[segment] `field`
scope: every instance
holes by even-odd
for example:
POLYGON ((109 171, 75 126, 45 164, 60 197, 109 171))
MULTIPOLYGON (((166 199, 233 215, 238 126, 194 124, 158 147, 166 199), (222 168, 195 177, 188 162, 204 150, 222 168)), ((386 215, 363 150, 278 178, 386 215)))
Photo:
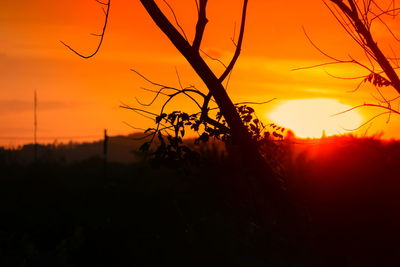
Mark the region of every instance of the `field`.
MULTIPOLYGON (((229 184, 237 178, 243 178, 229 159, 207 149, 203 149, 204 159, 197 165, 172 167, 152 166, 136 151, 130 160, 109 160, 106 170, 101 156, 101 143, 97 143, 98 151, 85 159, 74 159, 61 154, 60 146, 42 148, 49 156, 35 163, 25 159, 31 153, 23 150, 1 150, 0 209, 0 266, 256 266, 398 266, 400 207, 400 143, 351 137, 334 137, 315 140, 297 140, 275 144, 270 151, 268 159, 283 179, 292 202, 301 212, 306 223, 298 232, 283 232, 279 226, 264 227, 258 224, 247 212, 240 195, 233 196, 229 184)), ((70 151, 82 149, 81 145, 71 146, 70 151)), ((137 149, 137 143, 131 144, 129 151, 137 149)))

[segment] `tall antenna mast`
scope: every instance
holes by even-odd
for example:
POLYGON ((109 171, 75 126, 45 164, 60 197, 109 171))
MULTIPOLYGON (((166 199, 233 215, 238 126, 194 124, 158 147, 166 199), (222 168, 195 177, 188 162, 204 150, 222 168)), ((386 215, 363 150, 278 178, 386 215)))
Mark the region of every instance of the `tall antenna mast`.
POLYGON ((37 93, 35 89, 34 94, 34 162, 37 162, 37 93))

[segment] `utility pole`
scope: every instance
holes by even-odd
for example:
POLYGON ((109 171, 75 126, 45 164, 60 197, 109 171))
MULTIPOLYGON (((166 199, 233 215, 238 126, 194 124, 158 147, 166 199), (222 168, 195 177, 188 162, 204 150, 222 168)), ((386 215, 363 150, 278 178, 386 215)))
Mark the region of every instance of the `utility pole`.
POLYGON ((38 147, 37 142, 37 93, 35 89, 34 94, 34 161, 36 164, 37 160, 37 151, 38 147))
POLYGON ((104 168, 104 173, 106 177, 107 175, 107 170, 108 154, 108 140, 107 129, 104 129, 104 135, 103 148, 103 152, 104 168))

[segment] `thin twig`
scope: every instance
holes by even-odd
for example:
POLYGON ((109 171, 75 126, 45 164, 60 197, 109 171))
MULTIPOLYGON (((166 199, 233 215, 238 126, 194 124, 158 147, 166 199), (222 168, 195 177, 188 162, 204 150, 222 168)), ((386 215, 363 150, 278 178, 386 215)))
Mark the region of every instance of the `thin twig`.
POLYGON ((111 0, 108 1, 108 3, 105 3, 97 0, 95 1, 103 5, 104 5, 108 6, 105 12, 105 19, 103 27, 101 34, 97 35, 100 39, 98 44, 94 52, 88 55, 85 55, 79 52, 73 48, 69 45, 62 41, 60 41, 61 43, 74 53, 80 57, 85 58, 83 59, 88 59, 96 55, 100 49, 103 42, 106 30, 108 23, 109 14, 110 12, 111 0))
POLYGON ((236 48, 233 56, 228 66, 219 79, 220 82, 224 81, 225 79, 232 70, 241 52, 242 44, 244 35, 246 19, 247 10, 248 0, 244 0, 243 3, 242 14, 240 30, 236 48))
POLYGON ((165 0, 163 0, 164 2, 167 6, 171 12, 174 18, 176 24, 181 31, 186 41, 188 41, 187 35, 186 34, 184 30, 181 26, 178 20, 174 10, 170 4, 165 0))

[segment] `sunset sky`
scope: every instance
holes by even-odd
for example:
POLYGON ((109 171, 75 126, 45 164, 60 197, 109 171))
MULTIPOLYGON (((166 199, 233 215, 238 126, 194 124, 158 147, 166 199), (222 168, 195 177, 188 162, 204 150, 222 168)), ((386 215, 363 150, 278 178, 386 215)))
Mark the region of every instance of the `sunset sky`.
MULTIPOLYGON (((99 4, 92 0, 46 0, 28 1, 2 0, 0 22, 0 146, 14 146, 33 141, 33 96, 36 89, 38 97, 38 137, 40 142, 93 140, 101 138, 103 129, 107 128, 110 135, 127 134, 135 131, 123 122, 139 128, 146 128, 153 125, 151 121, 128 110, 118 108, 121 103, 138 106, 135 97, 144 102, 149 101, 154 95, 139 88, 149 86, 145 81, 130 71, 131 67, 157 82, 178 87, 177 71, 184 86, 192 84, 199 88, 205 88, 184 59, 155 25, 137 0, 113 0, 108 27, 102 48, 94 58, 85 60, 68 51, 59 41, 64 41, 83 53, 90 53, 96 46, 98 38, 89 34, 101 31, 104 16, 99 4)), ((365 85, 355 92, 351 92, 357 85, 358 81, 335 79, 327 74, 349 77, 367 73, 351 65, 331 66, 298 71, 292 69, 322 63, 328 61, 308 41, 303 31, 302 26, 317 45, 335 57, 347 59, 349 55, 363 60, 362 53, 329 12, 321 0, 296 1, 288 0, 274 1, 250 0, 247 25, 242 53, 233 72, 228 89, 234 102, 247 101, 264 101, 274 98, 278 98, 266 105, 256 107, 257 115, 269 122, 269 114, 285 101, 297 99, 322 98, 334 99, 343 104, 352 106, 364 103, 375 103, 376 90, 365 85)), ((209 0, 207 26, 202 49, 212 56, 228 63, 235 48, 231 41, 235 26, 239 26, 242 0, 209 0)), ((195 1, 169 0, 188 37, 192 39, 197 16, 195 1)), ((390 123, 386 123, 387 117, 382 116, 368 130, 368 135, 384 132, 384 138, 400 138, 400 117, 392 116, 390 123)), ((195 107, 188 104, 187 100, 180 98, 170 105, 170 110, 182 109, 194 111, 195 107)), ((361 109, 360 113, 364 121, 378 113, 373 109, 361 109)), ((223 70, 216 62, 208 61, 218 74, 223 70)), ((378 37, 385 41, 387 33, 377 28, 378 37)), ((390 89, 384 89, 388 96, 396 96, 390 89)), ((159 101, 150 110, 158 112, 159 101)), ((358 134, 363 135, 368 128, 362 128, 358 134)), ((162 1, 158 1, 171 18, 162 1)))

